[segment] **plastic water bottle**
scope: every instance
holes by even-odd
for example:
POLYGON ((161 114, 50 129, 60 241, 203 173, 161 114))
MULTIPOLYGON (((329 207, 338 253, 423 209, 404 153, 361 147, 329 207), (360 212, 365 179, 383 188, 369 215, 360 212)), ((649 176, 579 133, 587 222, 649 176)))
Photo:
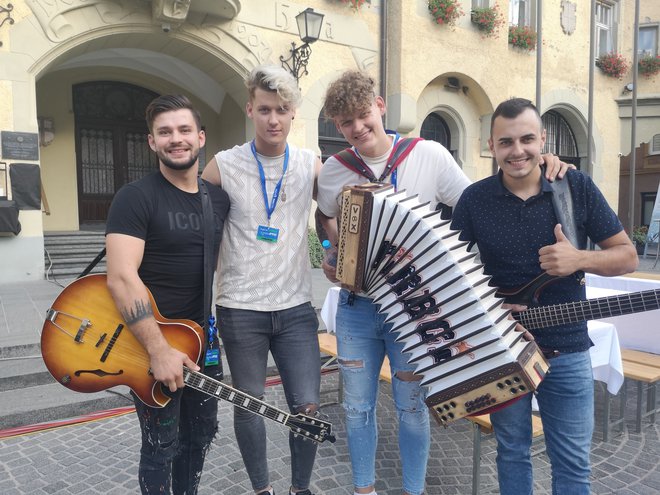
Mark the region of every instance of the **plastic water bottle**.
POLYGON ((323 240, 322 242, 322 246, 326 252, 327 263, 332 266, 336 266, 337 260, 336 252, 332 251, 331 252, 332 246, 329 240, 323 240))

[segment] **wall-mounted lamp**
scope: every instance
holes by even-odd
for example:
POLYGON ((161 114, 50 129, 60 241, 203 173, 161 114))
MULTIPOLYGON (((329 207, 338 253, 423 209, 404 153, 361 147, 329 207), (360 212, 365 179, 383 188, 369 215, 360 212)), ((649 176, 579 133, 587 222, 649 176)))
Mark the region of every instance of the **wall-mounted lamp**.
POLYGON ((290 51, 290 56, 286 59, 280 55, 281 66, 286 69, 294 76, 297 82, 304 75, 309 74, 306 68, 311 54, 311 48, 309 45, 319 39, 324 15, 315 11, 310 7, 296 15, 296 20, 298 27, 299 35, 304 44, 297 48, 294 42, 290 51))
POLYGON ((459 78, 455 77, 447 77, 447 82, 444 87, 449 90, 455 91, 459 91, 461 88, 461 86, 459 78))
POLYGON ((622 94, 626 94, 633 91, 634 87, 633 83, 629 83, 625 85, 623 89, 622 94))
MULTIPOLYGON (((0 27, 1 27, 7 22, 9 22, 9 24, 14 24, 15 20, 11 17, 11 13, 13 9, 13 5, 9 2, 6 7, 0 5, 0 14, 5 14, 5 16, 0 22, 0 27)), ((0 47, 2 46, 2 42, 0 42, 0 47)))
POLYGON ((39 137, 39 141, 41 146, 45 147, 52 143, 54 139, 54 122, 53 118, 47 117, 38 117, 39 137))

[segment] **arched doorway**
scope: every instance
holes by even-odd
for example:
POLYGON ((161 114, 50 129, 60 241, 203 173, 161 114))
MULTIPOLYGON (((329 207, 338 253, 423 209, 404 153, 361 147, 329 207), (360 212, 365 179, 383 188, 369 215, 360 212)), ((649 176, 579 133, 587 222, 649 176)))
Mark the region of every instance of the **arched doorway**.
POLYGON ((158 161, 148 144, 148 131, 145 121, 145 109, 149 102, 159 95, 144 88, 121 82, 97 81, 73 85, 73 102, 75 122, 75 145, 77 162, 79 223, 84 224, 104 222, 112 199, 117 190, 126 183, 139 179, 158 167, 158 161))
POLYGON ((579 170, 580 166, 580 158, 577 143, 574 132, 569 124, 563 116, 558 112, 553 110, 548 110, 542 117, 543 126, 546 131, 546 141, 543 149, 543 153, 552 153, 556 155, 564 162, 574 164, 579 170))

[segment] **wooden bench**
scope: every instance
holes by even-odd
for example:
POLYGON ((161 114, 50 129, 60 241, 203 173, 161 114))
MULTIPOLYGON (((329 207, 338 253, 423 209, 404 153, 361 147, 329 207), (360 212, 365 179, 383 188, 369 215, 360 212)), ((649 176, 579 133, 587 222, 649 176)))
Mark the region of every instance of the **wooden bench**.
MULTIPOLYGON (((473 470, 472 493, 476 495, 479 491, 480 464, 481 448, 481 434, 488 434, 493 432, 493 427, 490 421, 490 415, 481 415, 483 416, 466 417, 473 425, 473 470)), ((325 354, 331 356, 333 361, 337 359, 337 342, 334 334, 323 333, 319 333, 318 336, 320 351, 325 354)), ((386 355, 379 376, 380 379, 391 383, 391 371, 388 359, 386 355)), ((532 428, 533 438, 543 435, 543 430, 541 421, 539 417, 532 415, 532 428)), ((340 386, 339 393, 340 401, 342 396, 341 376, 339 380, 340 386)))
POLYGON ((619 419, 610 422, 610 397, 607 393, 605 405, 605 412, 603 422, 603 440, 607 441, 611 430, 620 424, 620 431, 623 431, 625 423, 625 408, 627 400, 627 381, 635 381, 637 385, 637 401, 635 414, 636 422, 636 433, 641 432, 642 419, 649 416, 652 425, 655 421, 655 415, 658 411, 656 404, 656 386, 660 378, 660 355, 645 352, 626 349, 621 349, 624 381, 620 395, 619 419), (642 411, 642 406, 645 388, 646 390, 646 412, 642 411))

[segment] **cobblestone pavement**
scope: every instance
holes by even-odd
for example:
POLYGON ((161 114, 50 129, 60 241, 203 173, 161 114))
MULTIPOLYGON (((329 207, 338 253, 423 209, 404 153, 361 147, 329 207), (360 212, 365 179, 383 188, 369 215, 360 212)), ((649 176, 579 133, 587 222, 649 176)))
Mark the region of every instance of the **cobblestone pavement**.
MULTIPOLYGON (((5 495, 80 494, 124 495, 138 493, 137 474, 139 432, 136 417, 132 414, 0 440, 0 493, 5 495)), ((635 403, 634 388, 629 386, 627 423, 623 433, 613 433, 608 444, 600 441, 602 433, 597 425, 592 451, 594 494, 660 494, 660 424, 649 425, 647 418, 640 435, 634 432, 633 412, 635 403)), ((428 495, 471 493, 472 459, 472 427, 468 421, 460 420, 446 428, 433 424, 431 452, 427 478, 428 495)), ((337 399, 337 374, 328 374, 322 380, 322 401, 330 402, 321 409, 332 423, 337 440, 335 444, 325 443, 319 445, 316 468, 311 489, 319 495, 352 495, 350 467, 346 443, 342 408, 332 401, 337 399)), ((231 405, 222 401, 219 405, 220 431, 208 456, 199 494, 241 495, 252 493, 233 434, 231 405)), ((398 456, 395 414, 393 410, 389 384, 383 384, 379 404, 379 447, 377 459, 378 491, 379 495, 399 495, 401 486, 401 468, 398 456)), ((268 443, 271 480, 278 494, 285 494, 289 484, 288 429, 268 421, 268 443)), ((482 444, 481 493, 498 494, 495 472, 495 442, 492 435, 485 435, 482 444)), ((536 494, 550 494, 549 466, 541 437, 535 440, 533 448, 536 494)), ((276 407, 286 408, 281 385, 268 387, 266 400, 276 407)), ((602 399, 603 390, 597 384, 597 398, 602 399)))

